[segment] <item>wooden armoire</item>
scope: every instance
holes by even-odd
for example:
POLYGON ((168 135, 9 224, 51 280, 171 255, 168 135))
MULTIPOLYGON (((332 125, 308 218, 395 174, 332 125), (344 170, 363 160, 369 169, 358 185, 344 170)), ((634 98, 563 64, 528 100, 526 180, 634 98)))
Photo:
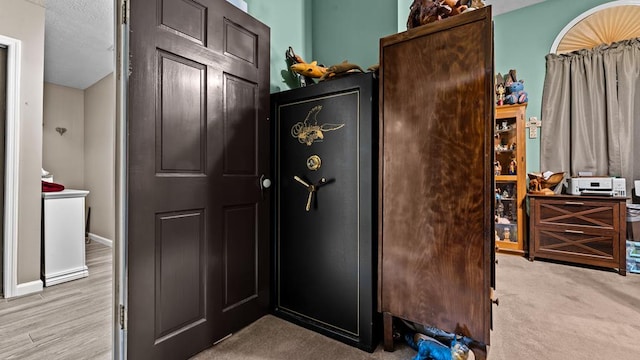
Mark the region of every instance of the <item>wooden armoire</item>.
POLYGON ((383 313, 385 350, 393 350, 392 322, 395 317, 470 337, 480 344, 474 351, 477 359, 486 357, 486 346, 489 342, 494 281, 493 150, 493 45, 491 7, 485 7, 380 39, 380 60, 379 255, 378 311, 383 313))

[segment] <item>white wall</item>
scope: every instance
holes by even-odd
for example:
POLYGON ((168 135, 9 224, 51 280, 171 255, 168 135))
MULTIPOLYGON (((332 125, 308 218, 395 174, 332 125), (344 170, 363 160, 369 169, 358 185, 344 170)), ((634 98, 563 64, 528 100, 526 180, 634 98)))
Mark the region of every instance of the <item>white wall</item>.
POLYGON ((0 34, 22 41, 22 49, 20 87, 20 124, 18 212, 17 277, 18 285, 40 280, 40 259, 41 209, 41 190, 40 175, 42 163, 42 128, 44 49, 45 8, 23 0, 2 0, 0 4, 0 34))
POLYGON ((86 89, 82 90, 49 83, 45 83, 44 88, 43 164, 43 168, 54 175, 54 182, 62 184, 67 188, 89 190, 90 192, 86 199, 86 206, 91 208, 89 232, 107 240, 113 240, 115 231, 115 185, 114 168, 115 146, 115 80, 113 72, 86 89), (59 126, 68 129, 62 136, 56 130, 59 126))
POLYGON ((54 182, 59 183, 70 189, 85 189, 84 172, 84 147, 85 139, 84 118, 85 114, 84 107, 84 91, 72 88, 49 83, 44 83, 43 136, 43 168, 51 173, 54 178, 54 182), (55 130, 59 127, 67 129, 62 135, 55 130))
POLYGON ((90 191, 87 200, 87 206, 91 206, 90 232, 108 240, 114 240, 115 232, 115 177, 114 173, 115 145, 115 78, 113 72, 85 90, 84 95, 84 169, 85 189, 90 191))

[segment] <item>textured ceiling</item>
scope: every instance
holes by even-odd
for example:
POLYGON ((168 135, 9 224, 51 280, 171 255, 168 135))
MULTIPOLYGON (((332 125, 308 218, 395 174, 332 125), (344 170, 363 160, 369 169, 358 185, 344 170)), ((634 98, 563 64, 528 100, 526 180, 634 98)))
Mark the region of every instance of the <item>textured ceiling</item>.
MULTIPOLYGON (((85 89, 113 71, 114 65, 114 0, 25 0, 46 8, 45 43, 45 81, 56 84, 81 89, 85 89)), ((544 1, 545 0, 484 0, 485 4, 492 5, 493 15, 498 15, 544 1)))
POLYGON ((502 14, 542 2, 547 0, 483 0, 486 5, 492 5, 492 15, 494 16, 502 14))
POLYGON ((46 0, 25 0, 27 1, 40 6, 43 7, 44 7, 46 0))
POLYGON ((114 0, 27 0, 35 3, 44 1, 46 10, 45 17, 45 62, 44 77, 46 82, 81 89, 85 89, 113 71, 114 67, 114 0))

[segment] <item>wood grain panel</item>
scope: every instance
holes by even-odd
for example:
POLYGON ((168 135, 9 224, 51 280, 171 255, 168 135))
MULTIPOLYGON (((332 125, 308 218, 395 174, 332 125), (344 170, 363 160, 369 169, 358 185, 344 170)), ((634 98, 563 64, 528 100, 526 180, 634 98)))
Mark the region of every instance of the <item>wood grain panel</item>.
POLYGON ((560 256, 569 254, 576 254, 589 256, 595 259, 611 261, 617 255, 613 248, 614 240, 617 236, 617 233, 612 231, 602 233, 597 231, 576 233, 566 232, 561 229, 545 228, 542 227, 538 229, 538 247, 537 252, 544 252, 555 253, 560 256))
POLYGON ((618 208, 615 203, 599 202, 585 202, 578 198, 574 201, 548 201, 540 204, 540 224, 548 224, 569 225, 611 229, 617 228, 618 213, 618 208))
POLYGON ((224 209, 224 247, 223 251, 224 287, 224 311, 234 307, 251 299, 257 297, 258 288, 257 277, 258 262, 257 253, 257 231, 256 224, 257 219, 256 206, 252 204, 247 206, 237 206, 224 209))
POLYGON ((224 78, 224 160, 223 166, 225 175, 255 175, 257 170, 257 155, 256 151, 257 125, 258 117, 255 111, 257 102, 257 88, 256 84, 225 73, 224 78))
POLYGON ((204 211, 200 210, 165 213, 156 215, 155 291, 156 295, 155 329, 156 343, 160 342, 171 334, 205 320, 205 279, 206 271, 204 255, 205 246, 204 211))
POLYGON ((225 19, 224 30, 224 50, 225 54, 232 55, 249 63, 257 66, 257 35, 228 19, 225 19))
POLYGON ((161 2, 160 10, 161 8, 159 23, 181 35, 186 37, 202 45, 206 45, 206 34, 207 8, 197 2, 190 0, 157 0, 161 2))
POLYGON ((159 51, 158 56, 159 66, 158 103, 156 135, 156 168, 158 173, 204 173, 206 141, 206 113, 205 109, 206 95, 206 66, 175 55, 159 51))
POLYGON ((493 113, 492 92, 492 46, 490 11, 480 10, 381 39, 381 164, 382 184, 380 282, 381 310, 402 318, 438 327, 446 331, 464 334, 486 344, 489 340, 490 312, 492 205, 491 149, 493 113))

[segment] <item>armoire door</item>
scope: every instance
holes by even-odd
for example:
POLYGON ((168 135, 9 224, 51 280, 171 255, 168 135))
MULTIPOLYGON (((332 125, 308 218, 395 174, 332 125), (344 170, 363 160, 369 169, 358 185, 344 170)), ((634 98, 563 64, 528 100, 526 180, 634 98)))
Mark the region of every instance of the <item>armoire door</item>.
POLYGON ((151 1, 131 1, 130 32, 130 62, 128 113, 128 166, 127 243, 128 297, 127 356, 131 359, 185 359, 210 346, 215 342, 267 313, 269 302, 269 190, 262 188, 261 176, 269 177, 269 28, 224 0, 155 0, 151 1))
POLYGON ((381 39, 380 96, 380 195, 379 310, 385 313, 385 346, 389 347, 392 317, 397 317, 466 336, 488 345, 491 322, 491 294, 493 263, 493 180, 492 176, 493 106, 493 49, 491 7, 485 7, 381 39))

